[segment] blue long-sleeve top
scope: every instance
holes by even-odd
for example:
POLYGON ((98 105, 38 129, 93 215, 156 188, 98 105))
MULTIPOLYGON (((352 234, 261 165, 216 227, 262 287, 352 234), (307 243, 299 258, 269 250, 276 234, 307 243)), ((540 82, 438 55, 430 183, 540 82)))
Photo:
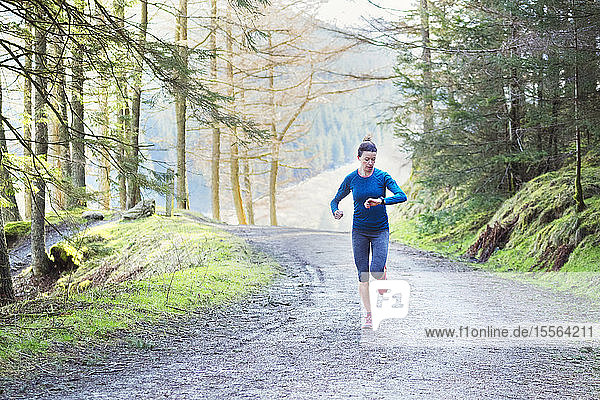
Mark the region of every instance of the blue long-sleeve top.
POLYGON ((370 177, 361 177, 356 170, 351 173, 344 179, 331 203, 331 209, 333 214, 338 208, 339 202, 344 198, 352 191, 354 203, 353 225, 353 229, 367 231, 377 231, 389 229, 388 218, 386 210, 386 205, 390 205, 406 201, 407 197, 391 176, 386 172, 375 168, 370 177), (372 206, 368 209, 363 205, 368 198, 379 198, 384 196, 384 205, 372 206), (387 188, 395 195, 389 197, 385 197, 387 188))

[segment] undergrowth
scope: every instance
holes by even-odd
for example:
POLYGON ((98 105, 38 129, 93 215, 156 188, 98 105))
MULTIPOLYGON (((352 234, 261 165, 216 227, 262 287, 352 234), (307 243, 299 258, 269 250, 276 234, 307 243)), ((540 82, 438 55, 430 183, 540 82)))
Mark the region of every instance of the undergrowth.
POLYGON ((401 205, 392 215, 391 227, 393 239, 425 250, 435 251, 452 257, 459 257, 478 262, 477 267, 494 271, 519 273, 523 279, 559 289, 600 298, 600 292, 588 282, 599 282, 595 277, 600 270, 600 169, 596 159, 588 159, 582 170, 582 183, 586 209, 576 213, 574 195, 575 168, 570 164, 559 170, 544 174, 528 182, 514 195, 508 198, 473 195, 459 188, 435 191, 414 183, 408 185, 409 201, 405 206, 401 205))
POLYGON ((435 193, 424 187, 413 184, 408 186, 409 198, 408 202, 397 207, 392 211, 390 225, 392 239, 429 251, 434 251, 449 256, 456 256, 464 254, 475 238, 478 231, 491 217, 502 202, 503 198, 476 194, 470 195, 457 189, 435 193))

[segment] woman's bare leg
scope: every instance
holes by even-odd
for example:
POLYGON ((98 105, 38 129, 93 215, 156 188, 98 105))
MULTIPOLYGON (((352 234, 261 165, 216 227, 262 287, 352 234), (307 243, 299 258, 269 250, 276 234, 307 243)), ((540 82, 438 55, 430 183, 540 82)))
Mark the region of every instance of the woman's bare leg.
POLYGON ((363 304, 367 313, 371 313, 371 307, 369 293, 369 283, 368 281, 366 282, 359 282, 359 293, 363 304))

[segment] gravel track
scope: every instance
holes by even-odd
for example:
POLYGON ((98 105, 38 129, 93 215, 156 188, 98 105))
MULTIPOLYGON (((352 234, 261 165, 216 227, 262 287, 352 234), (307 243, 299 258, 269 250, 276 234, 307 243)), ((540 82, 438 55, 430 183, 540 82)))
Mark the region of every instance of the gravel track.
POLYGON ((49 371, 28 382, 4 382, 5 395, 9 398, 75 399, 407 399, 596 399, 600 397, 600 355, 598 343, 541 345, 537 342, 524 344, 516 340, 502 342, 470 341, 457 342, 425 338, 423 327, 485 326, 491 324, 538 323, 558 320, 574 323, 587 323, 600 321, 600 307, 586 300, 511 281, 486 273, 473 271, 467 266, 396 244, 390 246, 388 279, 406 279, 412 287, 409 314, 405 319, 385 321, 377 332, 360 331, 360 309, 349 234, 288 228, 230 226, 224 228, 244 238, 254 247, 273 256, 284 269, 273 285, 244 302, 197 317, 189 318, 157 328, 150 349, 132 349, 126 346, 114 346, 94 365, 67 365, 59 371, 49 371))

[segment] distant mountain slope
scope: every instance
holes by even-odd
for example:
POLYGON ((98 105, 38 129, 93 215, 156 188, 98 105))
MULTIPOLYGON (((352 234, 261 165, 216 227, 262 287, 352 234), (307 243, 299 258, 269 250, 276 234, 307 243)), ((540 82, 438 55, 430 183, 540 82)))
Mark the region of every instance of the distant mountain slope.
MULTIPOLYGON (((347 231, 351 230, 353 204, 352 204, 351 194, 340 203, 340 209, 344 210, 345 217, 338 221, 333 218, 330 211, 330 203, 344 177, 358 166, 358 162, 350 163, 332 170, 328 170, 292 186, 280 190, 277 197, 277 213, 279 225, 285 226, 340 231, 347 231)), ((393 147, 388 147, 379 151, 376 167, 390 173, 401 187, 407 181, 410 174, 411 164, 407 156, 393 147)), ((256 225, 269 225, 269 197, 263 197, 254 201, 256 225)), ((237 224, 234 213, 229 211, 224 217, 226 222, 237 224)))

